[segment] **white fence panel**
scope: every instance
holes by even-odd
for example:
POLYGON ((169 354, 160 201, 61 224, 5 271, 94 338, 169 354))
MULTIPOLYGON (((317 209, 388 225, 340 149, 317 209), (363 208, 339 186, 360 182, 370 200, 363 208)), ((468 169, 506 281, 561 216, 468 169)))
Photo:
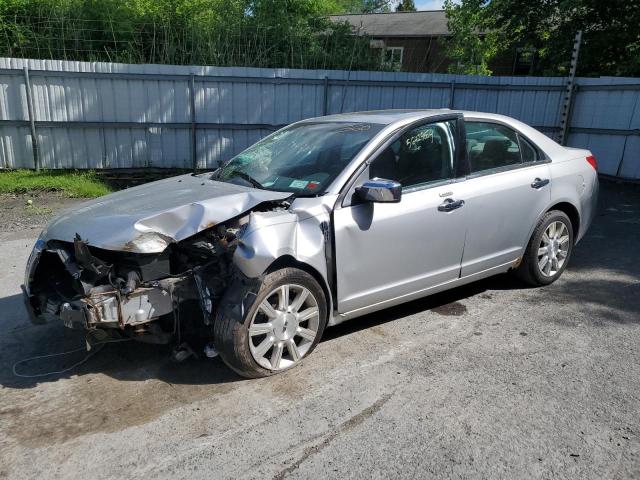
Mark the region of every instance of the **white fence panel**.
MULTIPOLYGON (((24 72, 23 67, 29 67, 40 162, 43 168, 131 168, 150 167, 173 168, 212 168, 278 128, 301 119, 341 112, 382 109, 450 108, 501 113, 522 120, 554 138, 558 131, 566 78, 511 77, 488 77, 415 73, 365 72, 156 65, 137 65, 0 58, 0 168, 30 168, 34 166, 24 72)), ((595 79, 578 78, 572 110, 567 144, 591 149, 598 158, 602 173, 630 179, 640 179, 640 79, 603 77, 595 79)))

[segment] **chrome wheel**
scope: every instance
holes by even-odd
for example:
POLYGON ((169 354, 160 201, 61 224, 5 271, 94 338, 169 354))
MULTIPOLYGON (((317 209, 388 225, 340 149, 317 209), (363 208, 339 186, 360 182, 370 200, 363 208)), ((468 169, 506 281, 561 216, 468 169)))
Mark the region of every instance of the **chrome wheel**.
POLYGON ((320 316, 317 300, 309 290, 301 285, 287 284, 276 288, 267 295, 257 308, 250 323, 249 330, 249 347, 254 360, 262 367, 271 370, 279 370, 292 366, 305 356, 311 347, 318 333, 320 322, 320 316))
POLYGON ((551 277, 557 274, 561 269, 565 262, 569 252, 570 244, 570 238, 568 229, 565 223, 558 221, 553 221, 546 229, 542 236, 537 255, 538 261, 538 267, 540 271, 544 276, 551 277))

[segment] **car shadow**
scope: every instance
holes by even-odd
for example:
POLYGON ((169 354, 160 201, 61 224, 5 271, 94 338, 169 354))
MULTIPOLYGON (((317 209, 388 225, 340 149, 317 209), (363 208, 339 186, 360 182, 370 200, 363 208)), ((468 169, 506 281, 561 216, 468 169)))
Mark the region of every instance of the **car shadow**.
MULTIPOLYGON (((41 383, 54 382, 62 378, 100 373, 118 380, 137 382, 155 379, 171 384, 200 385, 222 384, 244 380, 225 366, 219 358, 209 360, 198 350, 198 356, 179 364, 170 359, 171 347, 129 342, 108 344, 82 364, 62 373, 30 378, 18 377, 13 374, 14 365, 17 373, 34 375, 64 370, 83 360, 88 354, 82 350, 65 355, 17 363, 29 358, 80 349, 84 344, 84 333, 67 329, 59 324, 37 326, 29 324, 20 294, 0 298, 0 310, 3 320, 0 335, 0 385, 12 388, 31 388, 41 383)), ((593 325, 603 325, 609 322, 640 322, 640 241, 640 188, 602 183, 601 207, 588 234, 576 248, 567 273, 560 281, 548 287, 533 290, 525 299, 533 307, 541 300, 549 300, 578 308, 590 308, 593 325)), ((466 307, 460 302, 472 296, 486 294, 490 300, 493 291, 529 288, 508 275, 500 275, 367 315, 327 329, 322 342, 327 342, 430 309, 442 315, 463 315, 466 307)), ((572 319, 553 319, 549 321, 570 323, 572 319)))
MULTIPOLYGON (((172 384, 188 384, 193 385, 218 384, 245 380, 231 370, 218 358, 210 359, 205 357, 199 348, 195 356, 179 364, 171 359, 172 346, 147 344, 133 341, 116 342, 95 347, 101 349, 93 354, 83 349, 85 341, 83 332, 68 329, 59 324, 31 325, 27 318, 21 295, 0 298, 0 312, 13 311, 20 322, 12 328, 3 331, 0 341, 0 385, 12 388, 31 388, 40 383, 54 382, 62 378, 99 373, 124 381, 144 381, 152 378, 172 384), (16 376, 13 371, 19 375, 39 375, 66 370, 84 359, 87 355, 91 355, 87 361, 68 371, 30 378, 16 376), (67 355, 46 358, 33 358, 64 352, 71 352, 67 355)), ((497 277, 437 294, 378 312, 326 329, 322 343, 426 310, 435 310, 444 315, 459 315, 456 305, 459 301, 490 289, 514 288, 507 278, 497 277)))
POLYGON ((504 290, 529 288, 510 275, 500 275, 432 295, 372 313, 337 325, 326 330, 321 341, 328 341, 373 327, 426 311, 433 311, 441 315, 450 316, 462 316, 466 311, 466 307, 459 302, 473 296, 485 293, 489 290, 504 290))

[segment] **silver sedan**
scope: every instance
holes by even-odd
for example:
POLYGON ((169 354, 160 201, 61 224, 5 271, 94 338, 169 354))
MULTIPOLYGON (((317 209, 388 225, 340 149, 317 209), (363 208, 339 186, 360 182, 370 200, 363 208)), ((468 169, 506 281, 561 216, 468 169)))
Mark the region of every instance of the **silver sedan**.
MULTIPOLYGON (((232 369, 245 377, 261 377, 292 368, 313 351, 327 326, 510 270, 526 283, 542 286, 556 281, 568 265, 573 247, 586 233, 595 212, 598 188, 596 161, 590 151, 564 147, 523 123, 501 115, 445 110, 398 111, 391 110, 344 114, 304 120, 269 135, 212 172, 170 178, 98 198, 54 219, 43 231, 29 259, 23 289, 28 310, 34 322, 60 321, 70 328, 85 329, 90 344, 126 337, 154 343, 204 342, 209 355, 219 354, 232 369)), ((175 346, 178 358, 190 349, 183 343, 175 346)))

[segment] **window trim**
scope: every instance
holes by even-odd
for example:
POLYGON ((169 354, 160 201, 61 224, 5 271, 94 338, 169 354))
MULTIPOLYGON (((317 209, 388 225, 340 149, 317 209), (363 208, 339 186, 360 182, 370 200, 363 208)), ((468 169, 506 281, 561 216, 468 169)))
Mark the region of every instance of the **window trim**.
POLYGON ((348 207, 352 205, 349 194, 360 177, 373 161, 388 147, 405 133, 420 126, 435 123, 455 120, 457 124, 457 138, 453 138, 455 145, 454 171, 451 179, 430 182, 409 187, 412 190, 403 190, 403 194, 434 188, 444 185, 464 181, 468 172, 468 168, 466 156, 466 148, 463 148, 465 136, 464 120, 463 113, 445 113, 420 119, 400 127, 387 135, 359 166, 341 188, 334 208, 343 207, 348 207))
POLYGON ((477 117, 464 117, 464 123, 484 123, 500 125, 509 129, 515 133, 518 144, 521 162, 517 164, 503 166, 471 173, 471 162, 466 147, 466 129, 464 138, 465 144, 464 150, 467 166, 467 172, 466 179, 471 179, 505 172, 528 167, 551 163, 550 158, 528 137, 519 130, 507 123, 499 120, 481 118, 477 117), (520 136, 531 145, 537 153, 539 158, 537 161, 531 161, 525 162, 523 158, 520 143, 520 136))
POLYGON ((541 163, 544 156, 540 150, 533 142, 519 132, 517 131, 517 135, 520 152, 520 155, 522 160, 521 164, 536 164, 541 163), (526 142, 534 151, 538 157, 537 160, 529 161, 525 161, 521 151, 523 151, 522 146, 522 141, 526 142))
POLYGON ((480 171, 479 172, 471 173, 465 179, 473 179, 490 175, 502 173, 521 169, 534 167, 543 164, 550 163, 550 161, 540 161, 536 162, 530 162, 504 166, 480 171))

